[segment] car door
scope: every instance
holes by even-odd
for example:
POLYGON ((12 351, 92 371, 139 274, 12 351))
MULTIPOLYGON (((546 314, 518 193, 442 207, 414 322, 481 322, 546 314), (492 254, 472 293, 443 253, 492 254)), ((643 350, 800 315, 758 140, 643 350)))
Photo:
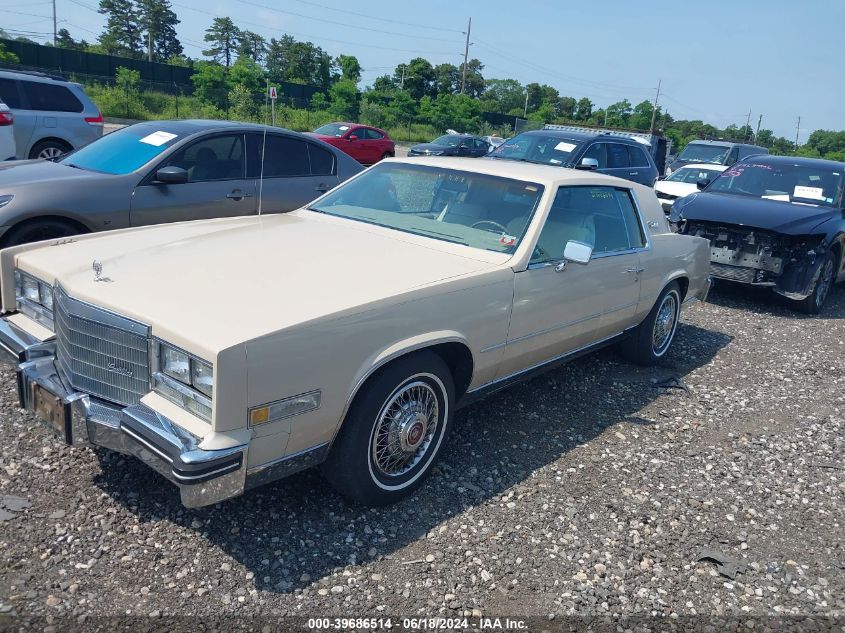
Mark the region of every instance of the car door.
POLYGON ((368 128, 366 131, 367 137, 368 163, 374 163, 380 161, 384 152, 387 151, 385 140, 383 134, 374 129, 368 128))
POLYGON ((636 213, 632 196, 628 189, 605 186, 564 186, 559 188, 526 270, 516 273, 514 279, 514 300, 510 327, 498 377, 503 378, 574 352, 612 337, 633 325, 640 294, 641 274, 640 253, 647 248, 645 234, 636 213), (592 258, 586 265, 566 262, 562 267, 564 247, 571 240, 587 243, 594 247, 592 258))
POLYGON ((254 179, 262 213, 286 212, 304 206, 339 183, 335 155, 325 147, 296 136, 272 133, 268 134, 250 133, 248 139, 249 175, 254 179), (262 146, 264 158, 263 169, 261 162, 262 146))
POLYGON ((657 177, 657 170, 652 165, 644 148, 628 145, 627 148, 629 156, 630 168, 629 174, 627 179, 652 187, 657 177))
POLYGON ((345 142, 337 146, 362 164, 370 164, 368 149, 366 128, 353 128, 345 134, 343 138, 345 142))
POLYGON ((205 136, 177 150, 156 166, 133 191, 130 212, 130 223, 135 226, 220 217, 230 217, 254 214, 256 210, 255 179, 246 178, 246 156, 244 133, 224 133, 205 136), (188 171, 188 182, 177 184, 165 184, 155 180, 155 171, 166 166, 180 167, 188 171))
POLYGON ((634 180, 639 174, 638 169, 631 169, 630 157, 627 145, 620 143, 606 142, 607 154, 607 167, 603 173, 625 179, 630 180, 634 180))
POLYGON ((474 139, 475 149, 475 156, 480 157, 484 156, 490 151, 490 146, 487 142, 482 139, 474 139))

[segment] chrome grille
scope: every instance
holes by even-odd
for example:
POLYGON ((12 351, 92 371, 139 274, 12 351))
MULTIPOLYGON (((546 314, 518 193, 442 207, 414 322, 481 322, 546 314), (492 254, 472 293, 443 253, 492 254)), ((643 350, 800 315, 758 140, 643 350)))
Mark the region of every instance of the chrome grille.
POLYGON ((715 277, 740 282, 749 283, 753 283, 755 280, 756 269, 745 267, 727 265, 711 262, 711 274, 715 277))
POLYGON ((143 324, 69 297, 61 288, 56 288, 54 302, 54 309, 58 365, 65 377, 76 390, 123 405, 136 404, 150 389, 149 360, 149 327, 143 324))

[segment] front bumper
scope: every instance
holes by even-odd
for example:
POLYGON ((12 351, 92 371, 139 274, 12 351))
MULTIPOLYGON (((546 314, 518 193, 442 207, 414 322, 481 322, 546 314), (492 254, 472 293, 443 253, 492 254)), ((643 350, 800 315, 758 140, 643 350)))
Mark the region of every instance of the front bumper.
POLYGON ((33 412, 66 442, 75 445, 101 446, 139 459, 179 487, 182 503, 187 507, 203 507, 241 494, 245 491, 248 444, 217 450, 205 450, 198 447, 201 439, 175 424, 171 420, 143 404, 124 407, 75 391, 64 379, 55 364, 55 344, 50 341, 39 341, 2 317, 0 321, 0 346, 7 359, 17 363, 17 384, 20 407, 33 412))

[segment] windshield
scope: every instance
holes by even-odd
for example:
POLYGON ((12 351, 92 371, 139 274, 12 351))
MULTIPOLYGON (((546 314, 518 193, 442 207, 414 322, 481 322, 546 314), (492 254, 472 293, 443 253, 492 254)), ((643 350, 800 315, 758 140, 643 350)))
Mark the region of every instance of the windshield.
POLYGON ((522 134, 506 141, 493 150, 489 155, 494 158, 501 158, 546 164, 561 165, 568 163, 571 154, 581 142, 577 140, 564 138, 556 135, 532 134, 522 134))
POLYGON ((720 174, 724 170, 714 169, 697 168, 687 167, 682 167, 674 172, 664 180, 668 182, 678 182, 695 184, 700 180, 711 180, 720 174))
POLYGON ((135 171, 179 141, 184 135, 153 129, 149 126, 145 125, 140 127, 132 126, 110 133, 59 160, 62 164, 87 170, 116 175, 123 175, 135 171))
POLYGON ((326 136, 342 137, 350 128, 351 126, 337 123, 330 123, 317 128, 314 133, 326 136))
POLYGON ((463 137, 455 135, 444 135, 432 141, 432 144, 440 146, 451 147, 456 147, 463 141, 463 137))
POLYGON ((723 145, 699 144, 693 142, 687 145, 678 157, 678 159, 690 162, 699 162, 720 164, 724 163, 730 150, 730 146, 723 145))
POLYGON ((311 210, 476 248, 505 253, 513 253, 522 239, 543 192, 543 186, 535 183, 463 171, 420 165, 381 163, 369 169, 360 176, 338 187, 311 206, 311 210))
POLYGON ((825 167, 808 166, 797 163, 787 164, 769 164, 761 163, 738 163, 723 173, 706 188, 707 192, 721 192, 737 195, 823 206, 839 206, 843 193, 843 179, 842 170, 825 167))

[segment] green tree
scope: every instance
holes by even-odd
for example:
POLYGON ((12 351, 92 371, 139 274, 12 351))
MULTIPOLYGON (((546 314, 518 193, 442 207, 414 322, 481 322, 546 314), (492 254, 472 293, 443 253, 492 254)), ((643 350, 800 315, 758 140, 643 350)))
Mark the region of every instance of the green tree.
POLYGON ((359 105, 359 94, 356 83, 350 79, 341 79, 333 84, 329 90, 330 106, 329 111, 340 119, 349 120, 357 120, 360 114, 359 105))
POLYGON ((809 137, 805 147, 809 147, 818 151, 821 156, 827 158, 829 154, 845 151, 845 131, 815 130, 809 137))
POLYGON ((413 59, 406 64, 401 64, 395 68, 393 79, 396 83, 402 87, 413 99, 418 101, 425 95, 436 96, 436 92, 434 88, 434 82, 435 78, 434 69, 430 62, 423 58, 419 57, 413 59))
POLYGON ((581 121, 585 121, 590 118, 594 105, 590 99, 584 97, 579 99, 576 105, 574 119, 581 121))
POLYGON ((540 106, 542 102, 542 90, 540 84, 533 82, 525 85, 526 97, 523 108, 527 105, 527 112, 535 112, 540 106))
POLYGON ((296 83, 315 85, 327 89, 331 84, 334 61, 323 49, 310 42, 301 42, 289 35, 285 35, 278 39, 274 38, 270 40, 266 63, 267 69, 271 82, 279 82, 286 81, 296 83))
POLYGON ((19 63, 19 59, 17 55, 9 51, 6 51, 4 46, 0 43, 0 62, 13 63, 19 63))
POLYGON ((341 55, 336 58, 336 65, 340 68, 341 74, 341 79, 351 81, 356 84, 360 81, 362 70, 361 66, 357 57, 350 55, 341 55))
POLYGON ((183 54, 183 48, 176 34, 176 27, 180 22, 175 13, 172 9, 169 0, 136 0, 139 13, 139 25, 146 32, 145 41, 149 57, 150 55, 153 61, 164 62, 173 57, 183 54))
POLYGON ((237 40, 237 52, 238 56, 247 58, 260 65, 266 57, 268 48, 266 39, 258 34, 248 30, 241 31, 237 40))
POLYGON ((506 114, 516 110, 521 114, 525 95, 525 89, 516 79, 490 79, 485 82, 486 87, 482 97, 484 110, 506 114))
POLYGON ((381 75, 375 79, 371 90, 375 92, 386 94, 393 94, 397 89, 397 85, 391 76, 387 75, 381 75))
POLYGON ((453 94, 459 91, 461 78, 460 69, 452 63, 443 63, 434 67, 434 90, 436 94, 453 94))
POLYGON ((261 67, 249 57, 243 56, 238 58, 234 64, 229 68, 227 80, 229 87, 241 86, 250 94, 257 103, 263 102, 266 85, 265 73, 261 67))
POLYGON ((200 61, 195 64, 196 70, 190 79, 194 85, 196 97, 221 109, 225 109, 230 88, 226 68, 215 62, 200 61))
MULTIPOLYGON (((485 81, 482 72, 484 65, 477 59, 472 59, 468 61, 466 71, 467 69, 464 90, 464 94, 474 98, 480 97, 483 93, 485 89, 485 81)), ((459 91, 463 78, 462 76, 457 84, 457 91, 459 91)))
POLYGON ((84 40, 76 41, 70 34, 66 28, 60 28, 57 33, 57 38, 56 45, 60 48, 71 50, 86 51, 90 44, 84 40))
POLYGON ((139 57, 142 50, 142 32, 139 20, 138 10, 131 0, 100 0, 98 12, 106 16, 106 24, 104 32, 99 36, 99 44, 111 54, 132 57, 139 57))
POLYGON ((238 44, 238 40, 241 33, 229 17, 219 18, 214 19, 213 24, 205 31, 204 41, 211 45, 208 49, 202 51, 203 55, 210 57, 214 60, 221 63, 227 68, 231 66, 238 44))
POLYGON ((575 114, 577 102, 573 97, 567 97, 559 97, 559 116, 567 120, 571 120, 575 118, 575 114))

